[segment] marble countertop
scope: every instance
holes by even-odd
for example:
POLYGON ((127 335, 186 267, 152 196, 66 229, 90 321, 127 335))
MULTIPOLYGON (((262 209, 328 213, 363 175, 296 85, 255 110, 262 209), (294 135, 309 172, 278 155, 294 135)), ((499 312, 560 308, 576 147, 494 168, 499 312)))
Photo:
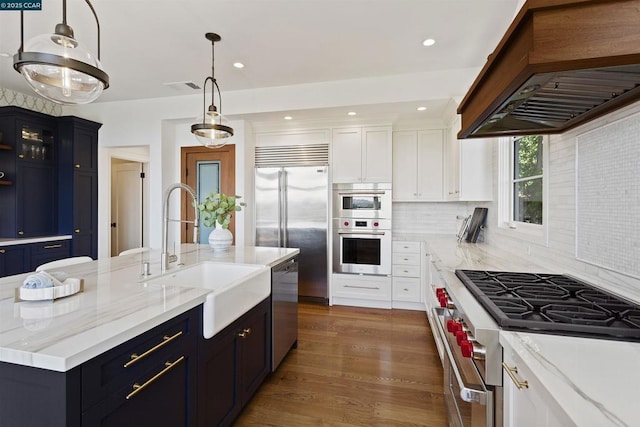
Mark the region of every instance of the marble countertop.
MULTIPOLYGON (((70 276, 84 279, 84 292, 54 301, 14 302, 14 289, 20 286, 29 273, 0 278, 0 361, 64 372, 204 302, 209 291, 201 288, 145 284, 141 275, 143 262, 149 262, 152 277, 160 275, 160 250, 101 260, 59 268, 70 276)), ((171 270, 205 261, 228 262, 264 265, 271 267, 299 253, 299 249, 255 247, 232 247, 227 254, 217 255, 206 245, 183 244, 180 248, 177 262, 171 264, 171 270)))
POLYGON ((0 247, 13 245, 35 243, 63 240, 69 240, 73 237, 70 235, 57 235, 55 236, 48 236, 25 238, 0 238, 0 247))
MULTIPOLYGON (((571 419, 579 426, 634 426, 638 423, 633 400, 640 383, 640 343, 561 336, 557 335, 500 331, 500 342, 513 348, 522 358, 532 372, 543 384, 551 398, 557 401, 571 419)), ((501 249, 484 244, 458 243, 454 235, 425 235, 410 240, 425 240, 434 259, 435 267, 454 292, 464 287, 454 274, 455 269, 475 269, 573 274, 559 265, 537 264, 501 249)), ((456 295, 466 300, 460 302, 470 316, 489 327, 496 324, 481 306, 466 292, 460 292, 456 295)), ((582 279, 595 285, 593 278, 583 276, 582 279)), ((600 287, 613 291, 600 282, 600 287)))
POLYGON ((635 399, 640 381, 640 344, 618 341, 589 339, 554 335, 508 332, 501 332, 500 341, 503 346, 513 348, 544 387, 549 399, 556 402, 577 426, 585 427, 626 426, 638 426, 638 417, 635 405, 635 399))

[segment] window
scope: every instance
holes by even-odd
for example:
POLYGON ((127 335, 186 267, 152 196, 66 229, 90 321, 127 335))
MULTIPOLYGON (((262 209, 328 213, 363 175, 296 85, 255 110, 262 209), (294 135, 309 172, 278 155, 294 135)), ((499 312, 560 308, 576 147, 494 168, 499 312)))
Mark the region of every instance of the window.
POLYGON ((513 156, 511 190, 512 210, 511 221, 543 225, 543 140, 542 136, 535 136, 514 137, 512 150, 513 156))
POLYGON ((548 238, 547 224, 548 220, 548 162, 549 136, 530 135, 529 136, 507 137, 500 138, 498 148, 499 164, 498 211, 498 226, 499 232, 517 238, 536 243, 547 244, 548 238))

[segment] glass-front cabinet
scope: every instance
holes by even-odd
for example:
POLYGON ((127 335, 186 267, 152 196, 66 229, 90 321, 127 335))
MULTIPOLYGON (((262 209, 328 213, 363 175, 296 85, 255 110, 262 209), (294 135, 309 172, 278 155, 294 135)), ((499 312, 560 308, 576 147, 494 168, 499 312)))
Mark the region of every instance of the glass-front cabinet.
POLYGON ((20 142, 18 149, 18 158, 28 160, 53 161, 54 137, 55 133, 53 129, 48 128, 18 121, 20 142))
POLYGON ((57 125, 55 117, 49 116, 15 107, 5 107, 0 109, 0 131, 3 135, 2 146, 6 148, 0 151, 0 170, 6 182, 0 188, 0 237, 11 238, 50 236, 57 234, 57 184, 56 139, 57 125))

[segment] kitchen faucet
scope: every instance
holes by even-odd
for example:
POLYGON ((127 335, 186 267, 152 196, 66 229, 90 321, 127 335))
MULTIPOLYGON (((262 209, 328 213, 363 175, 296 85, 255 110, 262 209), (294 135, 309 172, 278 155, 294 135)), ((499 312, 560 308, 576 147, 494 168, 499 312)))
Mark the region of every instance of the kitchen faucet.
POLYGON ((176 183, 168 187, 165 191, 164 195, 163 218, 163 236, 161 260, 161 271, 163 274, 167 270, 169 263, 177 260, 176 254, 169 256, 167 246, 168 234, 168 221, 186 223, 194 223, 193 243, 198 243, 199 225, 199 215, 197 197, 193 189, 187 185, 182 183, 176 183), (169 209, 168 204, 171 193, 176 189, 181 189, 187 192, 191 196, 194 209, 194 220, 192 221, 169 219, 169 209))

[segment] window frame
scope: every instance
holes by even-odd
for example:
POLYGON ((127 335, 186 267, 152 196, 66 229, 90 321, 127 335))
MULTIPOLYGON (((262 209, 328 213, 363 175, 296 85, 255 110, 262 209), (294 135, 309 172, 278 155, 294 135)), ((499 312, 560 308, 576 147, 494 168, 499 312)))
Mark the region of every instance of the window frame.
POLYGON ((519 180, 514 178, 515 163, 514 142, 520 137, 499 137, 499 154, 498 223, 498 231, 505 235, 548 246, 549 201, 549 135, 542 135, 542 154, 543 158, 542 183, 543 190, 542 199, 542 224, 534 224, 514 220, 514 183, 519 180))

